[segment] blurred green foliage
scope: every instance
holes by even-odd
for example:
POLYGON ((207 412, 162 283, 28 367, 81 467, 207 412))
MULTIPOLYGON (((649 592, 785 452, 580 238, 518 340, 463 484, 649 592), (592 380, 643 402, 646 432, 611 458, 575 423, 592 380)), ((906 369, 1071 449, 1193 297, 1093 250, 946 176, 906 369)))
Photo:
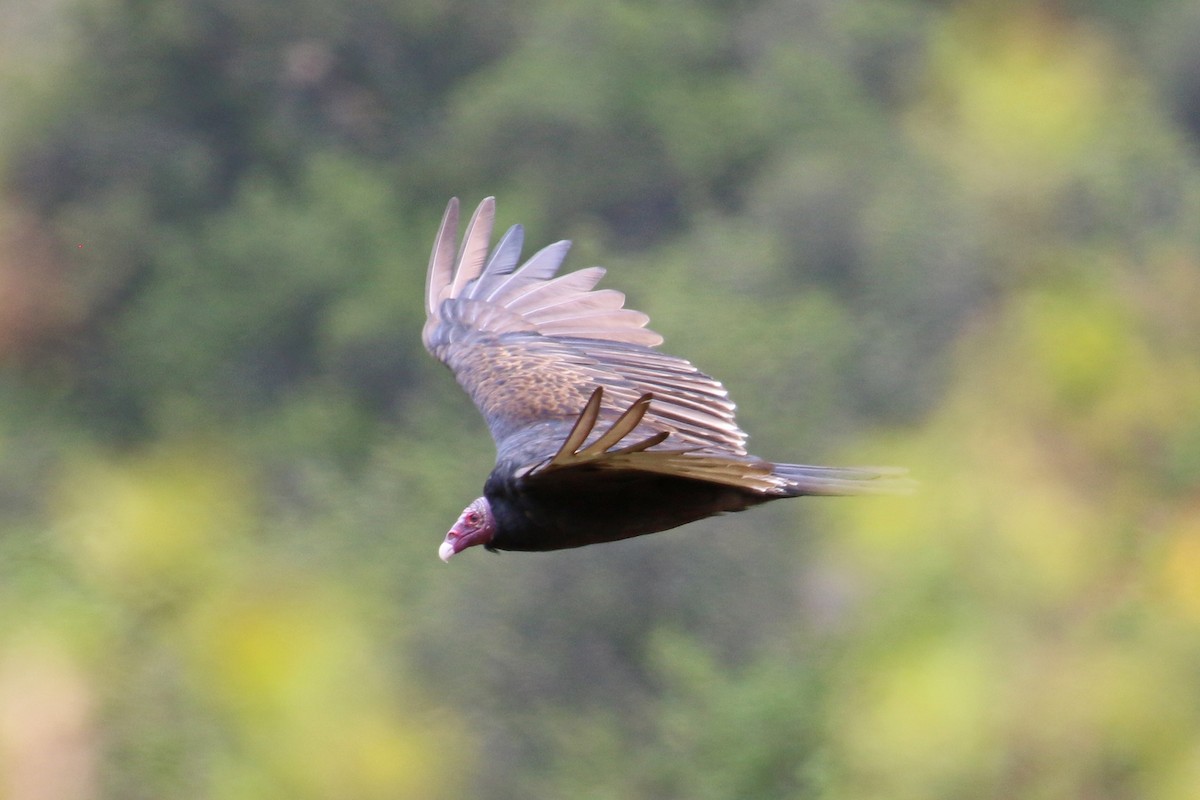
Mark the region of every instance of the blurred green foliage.
POLYGON ((0 793, 5 798, 893 798, 1192 798, 1200 794, 1200 63, 1200 14, 1188 0, 1078 2, 817 0, 557 2, 186 0, 10 0, 0 11, 0 793), (576 268, 601 261, 677 352, 727 382, 760 455, 787 460, 905 464, 922 483, 910 498, 796 501, 620 544, 555 554, 463 557, 447 569, 433 557, 442 533, 491 469, 491 441, 469 402, 419 345, 425 258, 446 198, 498 195, 501 225, 524 222, 532 246, 569 236, 576 268))

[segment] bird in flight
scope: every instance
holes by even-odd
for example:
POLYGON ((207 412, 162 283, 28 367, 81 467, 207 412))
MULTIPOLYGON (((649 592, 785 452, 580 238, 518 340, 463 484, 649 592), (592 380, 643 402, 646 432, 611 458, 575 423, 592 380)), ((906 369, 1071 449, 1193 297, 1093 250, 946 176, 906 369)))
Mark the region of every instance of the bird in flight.
POLYGON ((686 360, 656 351, 663 337, 645 328, 648 316, 625 307, 622 292, 594 288, 606 271, 595 266, 555 277, 571 244, 564 240, 546 246, 518 267, 523 243, 523 227, 514 225, 489 249, 495 214, 493 197, 479 204, 456 248, 459 206, 455 197, 449 202, 434 243, 427 274, 424 344, 433 356, 448 366, 486 420, 497 449, 496 465, 484 484, 483 495, 467 505, 437 551, 443 561, 477 544, 489 550, 546 551, 619 540, 672 528, 700 519, 786 497, 893 493, 904 488, 903 470, 888 468, 842 468, 769 462, 749 454, 725 387, 686 360))

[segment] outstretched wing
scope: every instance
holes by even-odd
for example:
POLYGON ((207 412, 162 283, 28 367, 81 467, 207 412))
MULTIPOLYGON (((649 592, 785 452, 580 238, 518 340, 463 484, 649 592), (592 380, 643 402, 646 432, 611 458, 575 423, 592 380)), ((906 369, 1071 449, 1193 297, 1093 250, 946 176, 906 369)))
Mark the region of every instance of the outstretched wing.
MULTIPOLYGON (((518 432, 527 448, 530 428, 546 423, 567 424, 577 419, 598 386, 604 388, 595 417, 612 422, 646 393, 654 395, 654 403, 635 424, 643 438, 666 433, 673 446, 744 457, 746 436, 734 422, 734 406, 723 386, 687 361, 653 350, 663 339, 646 328, 647 315, 624 307, 624 294, 610 289, 593 289, 605 272, 598 266, 555 277, 571 243, 563 240, 541 249, 518 268, 524 232, 519 225, 509 229, 489 252, 495 210, 494 199, 486 198, 475 211, 457 248, 458 201, 451 199, 431 253, 426 291, 427 320, 422 336, 428 351, 448 366, 484 416, 499 449, 518 432)), ((562 440, 547 438, 546 456, 556 453, 562 440)))

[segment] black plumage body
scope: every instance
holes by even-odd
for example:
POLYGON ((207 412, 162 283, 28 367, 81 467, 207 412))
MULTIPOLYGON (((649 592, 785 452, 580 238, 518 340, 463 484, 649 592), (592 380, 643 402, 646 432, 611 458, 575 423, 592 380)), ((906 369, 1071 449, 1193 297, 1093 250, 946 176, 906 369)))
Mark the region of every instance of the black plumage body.
POLYGON ((484 486, 484 496, 489 500, 498 527, 488 549, 524 551, 546 551, 620 540, 674 528, 716 514, 739 511, 784 495, 767 496, 699 480, 665 475, 641 475, 626 472, 608 473, 599 469, 581 469, 578 473, 551 486, 513 477, 510 465, 501 464, 492 472, 484 486))

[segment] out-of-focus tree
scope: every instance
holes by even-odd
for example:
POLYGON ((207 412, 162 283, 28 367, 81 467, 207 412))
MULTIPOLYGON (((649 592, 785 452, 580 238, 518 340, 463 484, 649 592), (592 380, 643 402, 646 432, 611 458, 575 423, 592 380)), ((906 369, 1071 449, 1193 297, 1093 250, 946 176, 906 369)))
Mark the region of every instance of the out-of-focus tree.
MULTIPOLYGON (((537 706, 538 735, 566 743, 553 764, 522 784, 530 794, 606 797, 984 797, 1005 796, 1188 797, 1199 783, 1195 758, 1200 722, 1191 674, 1200 651, 1195 618, 1196 491, 1200 483, 1200 439, 1193 409, 1200 407, 1200 330, 1194 310, 1200 290, 1194 209, 1200 196, 1193 159, 1134 78, 1102 80, 1120 64, 1113 40, 1089 25, 1036 11, 1001 18, 982 5, 947 17, 938 31, 926 85, 905 116, 905 134, 943 166, 975 218, 988 223, 974 252, 989 280, 969 330, 957 332, 939 409, 907 436, 889 438, 869 458, 900 456, 923 481, 915 497, 885 502, 821 506, 827 536, 817 550, 798 547, 805 583, 790 611, 796 628, 735 657, 676 634, 647 633, 639 660, 648 729, 629 725, 627 712, 599 707, 582 714, 537 706), (992 167, 969 159, 970 149, 987 152, 992 167), (1007 132, 974 116, 1004 119, 1007 132), (976 108, 977 93, 986 89, 992 101, 976 108)), ((782 251, 735 230, 678 258, 710 279, 688 292, 715 296, 724 282, 744 291, 782 251), (720 267, 743 240, 757 257, 748 271, 725 275, 720 267)), ((787 342, 856 341, 837 323, 847 317, 809 291, 804 314, 784 312, 785 298, 755 298, 776 331, 803 325, 787 342)), ((746 317, 736 299, 714 309, 695 346, 704 354, 710 338, 738 340, 737 354, 708 354, 744 365, 756 342, 786 363, 765 326, 743 334, 725 321, 746 317)), ((670 257, 647 283, 657 298, 684 287, 683 268, 670 257)), ((687 613, 657 614, 645 611, 670 631, 687 613)), ((734 537, 740 519, 721 525, 734 537)), ((588 640, 595 621, 574 642, 588 640)))
POLYGON ((1197 782, 1197 543, 1200 170, 1196 166, 1194 2, 758 1, 752 3, 355 1, 338 5, 226 0, 11 2, 0 27, 0 777, 7 797, 171 797, 1190 797, 1197 782), (726 381, 763 456, 906 463, 923 484, 912 499, 784 504, 634 541, 567 553, 473 557, 446 570, 432 556, 441 532, 490 468, 491 444, 470 403, 419 349, 424 258, 448 195, 499 195, 501 224, 526 223, 530 245, 575 238, 574 266, 602 262, 677 352, 726 381))
POLYGON ((301 555, 262 542, 252 476, 207 444, 160 445, 154 453, 120 458, 81 457, 66 471, 53 503, 54 525, 38 551, 20 552, 9 540, 7 560, 26 558, 21 581, 4 583, 6 664, 0 685, 0 715, 5 720, 4 771, 13 797, 94 796, 332 797, 459 797, 464 785, 453 767, 454 751, 468 740, 450 714, 423 700, 383 657, 389 639, 379 637, 364 617, 371 599, 355 595, 343 579, 307 562, 301 555), (44 741, 21 747, 19 731, 45 729, 44 741), (80 786, 74 795, 54 794, 50 788, 66 782, 80 786), (32 680, 31 698, 17 695, 32 680))
POLYGON ((895 796, 928 797, 1065 794, 1104 797, 1184 797, 1198 785, 1194 754, 1200 741, 1200 704, 1190 680, 1200 641, 1181 576, 1194 576, 1195 488, 1200 482, 1200 443, 1191 409, 1200 401, 1200 362, 1194 322, 1178 326, 1200 291, 1196 264, 1171 257, 1135 266, 1143 275, 1058 285, 1016 296, 963 348, 959 381, 942 409, 912 443, 909 458, 937 488, 907 508, 840 510, 850 536, 830 547, 847 580, 863 589, 855 645, 845 655, 834 692, 839 715, 832 736, 842 769, 835 796, 857 797, 885 784, 895 796), (893 559, 907 549, 920 549, 923 558, 893 559))

